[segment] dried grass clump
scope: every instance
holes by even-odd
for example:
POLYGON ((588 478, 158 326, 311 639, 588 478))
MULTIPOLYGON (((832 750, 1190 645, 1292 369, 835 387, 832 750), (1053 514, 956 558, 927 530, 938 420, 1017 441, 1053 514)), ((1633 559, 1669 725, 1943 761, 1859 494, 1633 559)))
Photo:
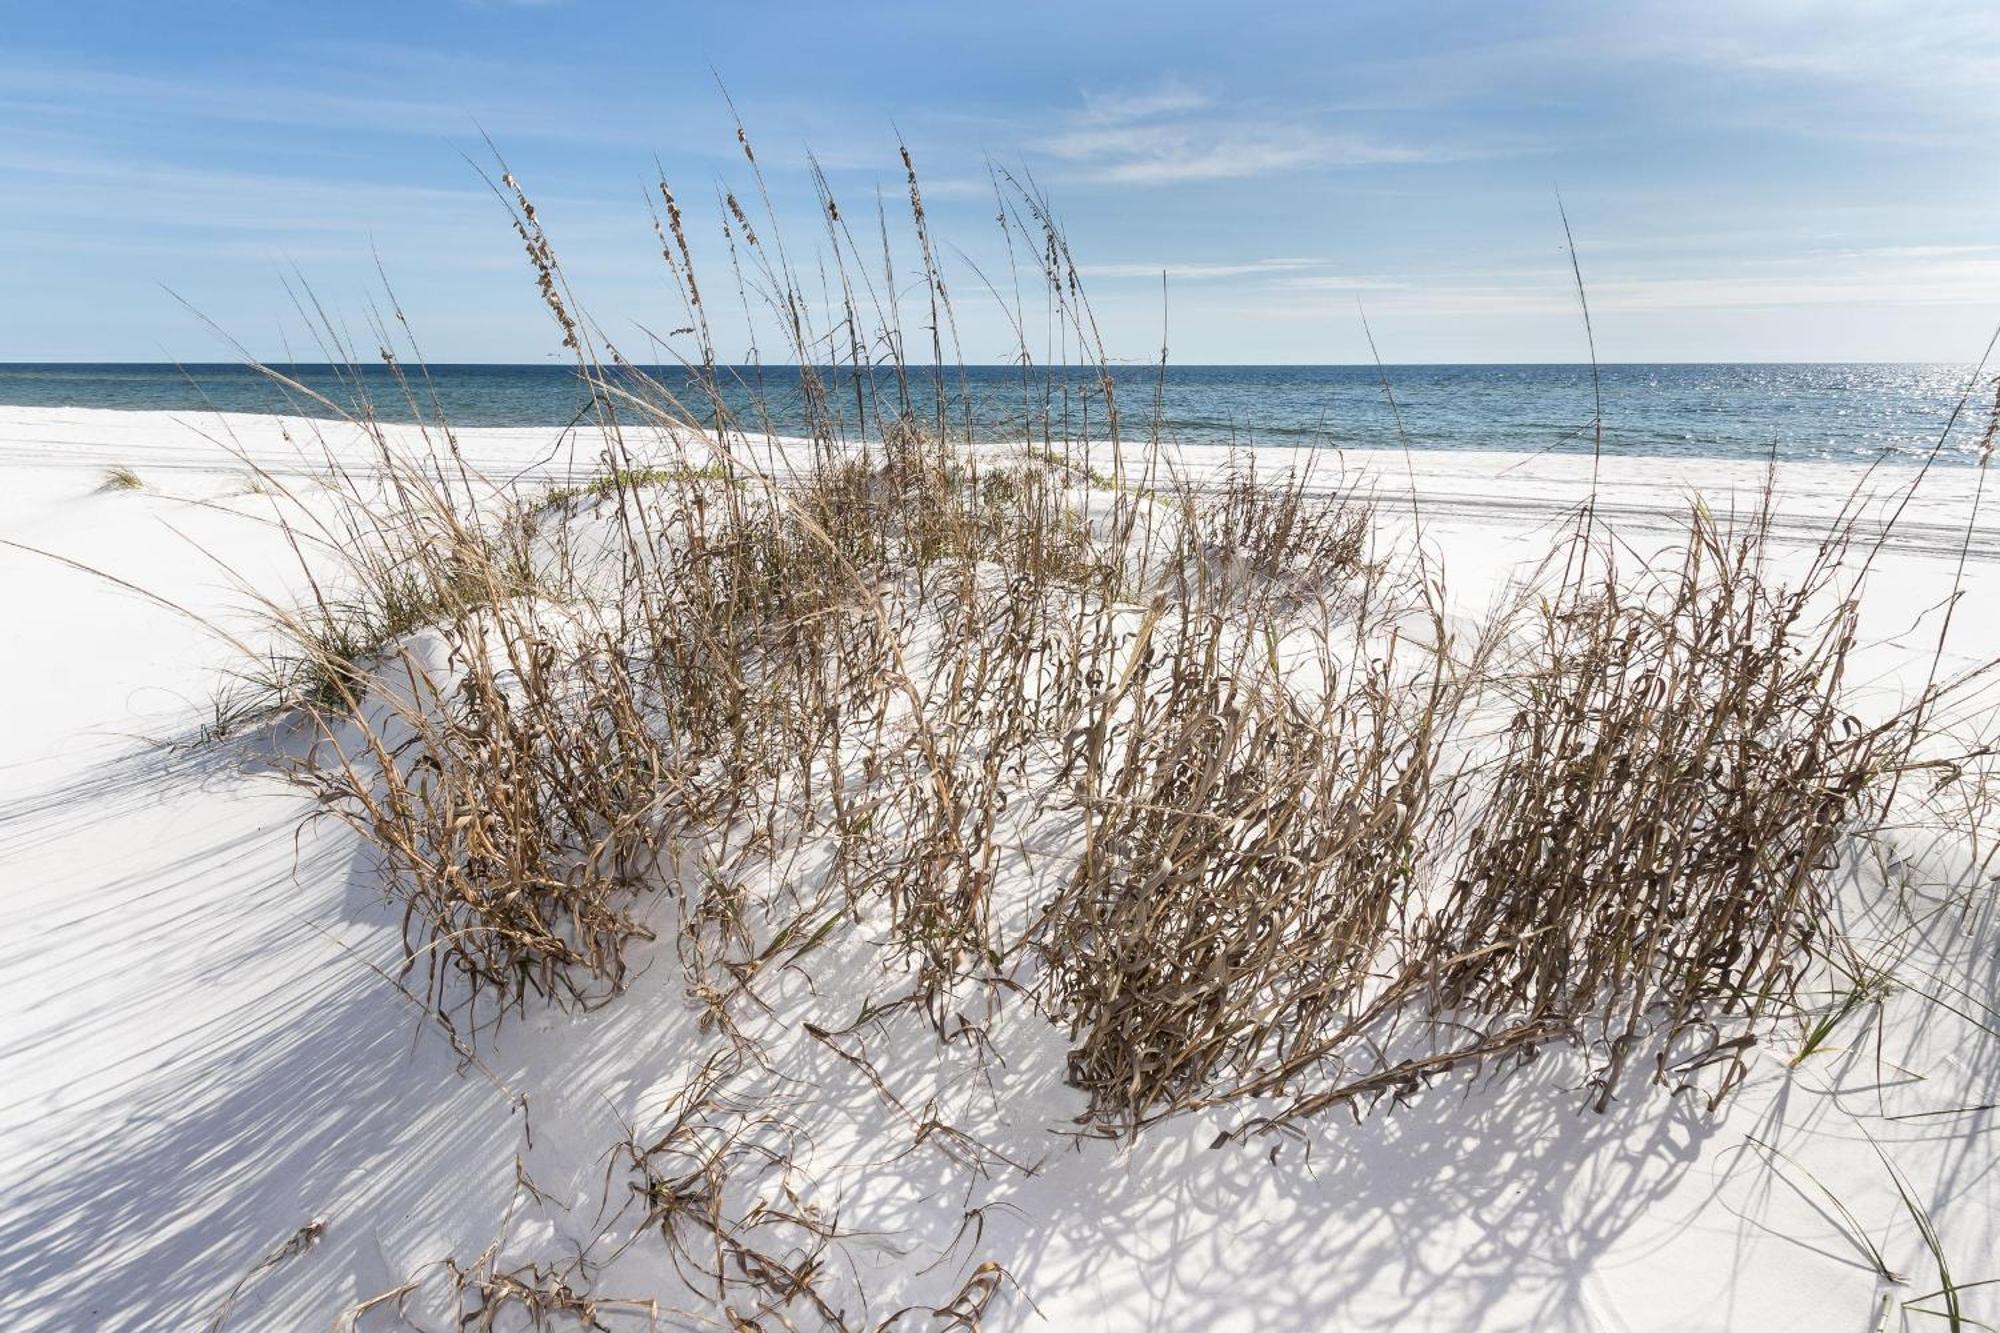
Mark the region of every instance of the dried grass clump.
POLYGON ((1066 890, 1040 915, 1032 945, 1047 969, 1045 1005, 1072 1033, 1068 1080, 1091 1094, 1088 1119, 1126 1130, 1182 1110, 1264 1096, 1325 1076, 1325 1064, 1374 1021, 1379 967, 1399 954, 1419 907, 1444 799, 1440 770, 1473 678, 1451 659, 1431 588, 1406 586, 1365 556, 1371 511, 1351 496, 1292 482, 1262 487, 1249 471, 1232 471, 1214 486, 1181 483, 1158 504, 1163 550, 1155 604, 1135 625, 1108 617, 1086 671, 1094 689, 1081 703, 1062 771, 1085 815, 1083 848, 1066 890), (1420 625, 1431 648, 1404 641, 1402 623, 1420 625))
POLYGON ((643 1314, 649 1327, 657 1325, 657 1302, 650 1299, 606 1297, 578 1287, 580 1276, 574 1263, 524 1263, 510 1269, 501 1268, 494 1254, 488 1251, 467 1267, 448 1259, 446 1266, 459 1306, 457 1328, 475 1333, 497 1333, 501 1330, 528 1329, 537 1333, 564 1328, 610 1333, 613 1325, 605 1321, 614 1314, 629 1315, 634 1327, 643 1314))
POLYGON ((309 577, 310 600, 302 608, 269 607, 278 642, 256 678, 268 706, 293 708, 308 719, 314 742, 298 773, 328 812, 351 823, 378 850, 392 895, 402 903, 407 962, 423 966, 440 1010, 490 998, 504 1008, 537 996, 591 1004, 622 984, 625 947, 650 933, 631 912, 633 894, 653 881, 663 829, 658 798, 672 767, 631 652, 583 599, 592 572, 572 562, 559 533, 545 534, 533 508, 460 468, 398 452, 383 426, 365 420, 380 466, 371 474, 341 471, 319 509, 299 506, 288 530, 309 577))
POLYGON ((638 1205, 637 1233, 657 1232, 682 1283, 709 1303, 701 1315, 731 1328, 793 1328, 852 1333, 901 1327, 977 1331, 1011 1276, 995 1262, 978 1264, 950 1300, 937 1307, 906 1306, 882 1317, 870 1313, 855 1257, 846 1250, 852 1237, 808 1168, 813 1146, 794 1118, 755 1095, 731 1088, 746 1071, 728 1058, 712 1060, 668 1102, 663 1129, 645 1139, 629 1138, 616 1149, 613 1169, 625 1168, 632 1200, 638 1205))
POLYGON ((145 483, 136 471, 127 466, 115 466, 105 470, 99 488, 100 492, 136 491, 144 488, 145 483))
POLYGON ((469 1000, 490 993, 504 1006, 521 1004, 531 995, 589 1005, 623 985, 626 945, 652 935, 633 912, 634 896, 657 885, 666 823, 658 798, 668 763, 650 721, 633 709, 633 684, 623 661, 597 652, 559 658, 539 627, 503 618, 479 640, 513 641, 530 650, 508 659, 467 658, 458 672, 404 658, 415 704, 397 709, 409 739, 393 752, 376 732, 364 740, 374 762, 361 768, 346 760, 321 784, 380 849, 404 911, 407 951, 429 961, 435 999, 442 1008, 452 1002, 443 985, 447 969, 469 982, 469 1000))
POLYGON ((415 1331, 434 1326, 413 1317, 409 1308, 414 1302, 449 1307, 453 1328, 481 1333, 570 1330, 609 1333, 616 1327, 659 1329, 659 1301, 649 1298, 605 1296, 594 1290, 599 1268, 583 1246, 566 1259, 517 1261, 503 1257, 516 1206, 527 1201, 546 1202, 516 1158, 516 1203, 509 1207, 500 1235, 469 1261, 453 1256, 425 1266, 397 1285, 349 1306, 333 1324, 335 1333, 354 1333, 364 1325, 379 1327, 381 1318, 393 1316, 401 1327, 415 1331))
POLYGON ((1832 869, 1842 840, 1883 813, 1880 778, 1903 767, 1917 738, 1910 712, 1867 727, 1847 711, 1842 692, 1854 639, 1855 602, 1832 587, 1842 543, 1825 549, 1795 583, 1781 584, 1767 566, 1768 512, 1734 531, 1697 509, 1679 567, 1636 582, 1622 578, 1610 557, 1542 607, 1487 802, 1470 831, 1465 859, 1436 918, 1433 948, 1457 959, 1440 974, 1446 1007, 1481 1022, 1577 1042, 1595 1053, 1598 1110, 1605 1109, 1628 1061, 1650 1049, 1659 1080, 1718 1061, 1726 1068, 1710 1100, 1718 1103, 1747 1073, 1742 1053, 1775 1018, 1797 1012, 1807 975, 1834 945, 1832 869))
POLYGON ((1269 628, 1260 654, 1252 624, 1281 624, 1282 593, 1267 583, 1247 622, 1205 602, 1224 581, 1190 590, 1177 627, 1149 619, 1071 758, 1090 819, 1071 887, 1044 912, 1035 942, 1049 968, 1049 1007, 1073 1032, 1069 1079, 1092 1096, 1087 1118, 1108 1129, 1134 1129, 1167 1113, 1221 1103, 1261 1101, 1244 1127, 1275 1128, 1331 1108, 1403 1099, 1455 1069, 1506 1069, 1554 1042, 1586 1052, 1601 1112, 1631 1060, 1650 1053, 1656 1081, 1675 1088, 1703 1079, 1713 1108, 1748 1074, 1743 1054, 1778 1022, 1795 1019, 1845 947, 1835 921, 1835 871, 1842 848, 1886 823, 1897 777, 1912 770, 1938 690, 1869 725, 1852 716, 1845 689, 1858 589, 1840 583, 1846 533, 1839 529, 1789 581, 1773 566, 1767 509, 1738 527, 1696 510, 1676 570, 1632 580, 1620 572, 1610 541, 1580 544, 1566 576, 1523 627, 1504 617, 1460 660, 1440 622, 1399 671, 1395 654, 1409 609, 1368 631, 1382 575, 1362 565, 1354 648, 1345 662, 1323 656, 1320 693, 1299 689, 1269 628), (1497 759, 1455 742, 1490 724, 1504 740, 1497 759), (1516 655, 1505 675, 1487 668, 1509 646, 1516 655))
POLYGON ((910 571, 925 579, 935 569, 953 578, 975 564, 990 563, 1035 586, 1100 586, 1118 574, 1110 552, 1100 549, 1082 509, 1087 485, 1079 475, 1034 459, 985 462, 958 443, 905 419, 893 423, 879 449, 865 447, 849 457, 817 458, 787 491, 787 507, 817 528, 827 550, 871 577, 910 571))
POLYGON ((1053 1006, 1073 1032, 1068 1081, 1090 1092, 1092 1117, 1132 1127, 1175 1111, 1273 1092, 1311 1074, 1356 1031, 1380 960, 1396 952, 1419 892, 1432 823, 1442 740, 1451 725, 1452 689, 1434 659, 1413 699, 1394 659, 1353 665, 1339 686, 1317 701, 1303 700, 1252 662, 1226 663, 1223 636, 1181 628, 1156 655, 1148 643, 1077 759, 1093 773, 1085 848, 1067 892, 1048 915, 1038 944, 1051 969, 1053 1006))
MULTIPOLYGON (((594 479, 528 498, 470 472, 418 383, 400 378, 422 444, 404 453, 369 414, 356 419, 378 448, 370 474, 328 461, 334 517, 294 541, 314 579, 307 609, 277 616, 281 644, 266 675, 273 699, 302 707, 322 732, 307 779, 380 850, 392 894, 402 902, 409 964, 428 966, 439 1008, 478 998, 591 1003, 621 986, 648 889, 678 887, 662 856, 686 835, 713 870, 684 911, 691 990, 719 1005, 770 951, 728 886, 747 857, 780 858, 822 832, 839 848, 832 881, 850 913, 885 906, 900 953, 925 960, 919 992, 933 999, 969 973, 995 979, 1004 951, 989 922, 994 820, 1054 693, 1074 701, 1086 671, 1055 659, 1089 640, 1072 594, 1108 600, 1122 573, 1120 546, 1101 542, 1078 504, 1088 479, 1046 466, 980 468, 953 431, 943 356, 950 315, 913 174, 910 206, 937 364, 920 376, 904 362, 895 281, 873 284, 829 197, 826 214, 850 331, 863 329, 865 300, 893 364, 886 378, 856 342, 854 430, 843 416, 837 376, 801 371, 810 437, 782 442, 729 409, 678 206, 665 188, 661 240, 704 354, 681 388, 625 363, 583 316, 524 188, 504 174, 498 186, 585 389, 601 448, 594 479)), ((724 223, 734 263, 770 295, 798 364, 811 368, 829 346, 783 253, 731 193, 724 223)), ((1035 241, 1058 315, 1082 331, 1061 238, 1050 229, 1035 241)), ((809 894, 769 931, 823 930, 823 895, 809 894)))
POLYGON ((803 1319, 815 1327, 848 1327, 827 1286, 840 1280, 829 1255, 842 1233, 836 1213, 816 1199, 799 1159, 810 1147, 782 1113, 729 1097, 730 1071, 713 1064, 672 1099, 665 1129, 647 1142, 628 1141, 618 1150, 634 1178, 630 1186, 643 1211, 640 1226, 660 1233, 680 1278, 696 1291, 710 1296, 730 1327, 758 1327, 768 1319, 790 1328, 803 1319))
POLYGON ((1324 596, 1363 573, 1374 515, 1370 503, 1335 486, 1321 492, 1311 471, 1260 478, 1253 460, 1230 468, 1216 484, 1197 491, 1190 521, 1199 533, 1201 552, 1218 578, 1236 582, 1280 605, 1307 602, 1324 596))
MULTIPOLYGON (((544 584, 534 556, 538 521, 531 509, 508 500, 482 503, 473 491, 494 489, 464 473, 452 481, 441 475, 437 459, 423 460, 395 451, 379 423, 365 421, 383 470, 375 478, 343 471, 331 473, 332 516, 295 508, 285 519, 286 534, 307 577, 308 596, 300 606, 265 604, 276 646, 250 676, 255 696, 267 711, 299 707, 326 715, 352 711, 366 689, 372 661, 418 630, 451 623, 534 592, 544 584)), ((296 504, 297 497, 280 489, 274 493, 296 504)))

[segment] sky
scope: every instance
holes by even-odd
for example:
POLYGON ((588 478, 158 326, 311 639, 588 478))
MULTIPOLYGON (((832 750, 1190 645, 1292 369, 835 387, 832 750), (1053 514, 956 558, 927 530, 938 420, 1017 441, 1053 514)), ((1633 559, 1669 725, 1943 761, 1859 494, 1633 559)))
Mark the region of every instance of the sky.
MULTIPOLYGON (((366 324, 387 280, 431 361, 547 361, 562 354, 503 208, 485 182, 498 152, 533 196, 574 288, 608 337, 639 351, 681 315, 647 208, 659 172, 685 201, 698 260, 726 274, 718 194, 755 198, 729 105, 749 128, 794 265, 811 273, 823 238, 806 161, 811 152, 852 219, 901 192, 900 140, 917 160, 970 363, 1008 360, 1016 337, 987 284, 1004 287, 992 171, 1032 180, 1061 218, 1112 358, 1200 363, 1366 363, 1374 344, 1389 363, 1580 361, 1590 355, 1558 201, 1568 216, 1600 358, 1607 361, 1974 360, 2000 317, 2000 16, 1992 0, 1903 3, 1178 3, 672 3, 667 0, 345 0, 337 5, 245 0, 0 0, 0 360, 218 360, 312 354, 300 293, 372 351, 366 324)), ((750 337, 742 328, 722 335, 726 360, 750 337)))

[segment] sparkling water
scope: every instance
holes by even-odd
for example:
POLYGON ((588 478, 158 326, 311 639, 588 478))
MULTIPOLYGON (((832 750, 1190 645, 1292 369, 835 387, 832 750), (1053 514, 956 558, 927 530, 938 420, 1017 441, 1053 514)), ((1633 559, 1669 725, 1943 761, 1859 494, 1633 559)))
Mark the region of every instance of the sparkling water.
MULTIPOLYGON (((1943 443, 1941 462, 1975 459, 1991 408, 1991 384, 1971 385, 1971 367, 1933 364, 1628 364, 1601 367, 1566 365, 1291 366, 1126 366, 1113 369, 1121 435, 1138 442, 1158 433, 1181 443, 1589 452, 1597 442, 1595 402, 1602 400, 1602 448, 1608 454, 1800 460, 1920 459, 1943 443)), ((910 372, 907 384, 885 369, 860 379, 845 369, 823 371, 823 419, 847 437, 872 436, 880 418, 908 404, 931 421, 942 411, 955 435, 985 439, 1104 438, 1107 412, 1095 374, 987 366, 910 372)), ((0 404, 104 408, 329 413, 330 409, 242 365, 12 365, 0 365, 0 404)), ((438 365, 411 379, 422 409, 462 426, 560 426, 576 419, 589 403, 573 370, 554 365, 438 365)), ((738 416, 782 434, 806 434, 808 400, 796 367, 737 367, 722 371, 723 397, 738 416)), ((285 372, 349 410, 365 399, 382 418, 408 419, 413 408, 387 366, 350 371, 324 366, 285 367, 285 372)), ((706 399, 682 368, 651 372, 693 407, 706 399)))

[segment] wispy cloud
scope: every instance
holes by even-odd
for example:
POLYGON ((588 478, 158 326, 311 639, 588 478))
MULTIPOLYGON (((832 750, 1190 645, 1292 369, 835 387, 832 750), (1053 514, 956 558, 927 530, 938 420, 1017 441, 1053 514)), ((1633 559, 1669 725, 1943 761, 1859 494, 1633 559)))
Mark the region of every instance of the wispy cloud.
POLYGON ((1976 255, 2000 255, 2000 244, 1914 244, 1910 245, 1879 246, 1846 249, 1835 252, 1837 257, 1845 259, 1862 259, 1917 260, 1955 258, 1976 255))
POLYGON ((490 195, 480 190, 346 181, 262 172, 180 168, 135 161, 28 152, 0 153, 0 174, 33 184, 33 205, 63 202, 88 206, 88 211, 70 214, 126 221, 136 215, 154 223, 186 223, 221 230, 328 230, 358 228, 402 211, 476 207, 490 215, 498 215, 490 195), (74 198, 62 191, 75 186, 74 198))
MULTIPOLYGON (((1608 275, 1587 283, 1591 310, 1599 319, 1664 313, 1912 305, 1990 305, 2000 301, 2000 246, 1911 246, 1803 254, 1786 259, 1748 262, 1715 271, 1608 275)), ((1436 319, 1575 315, 1578 303, 1565 266, 1552 263, 1546 271, 1497 270, 1399 278, 1307 273, 1282 277, 1264 312, 1276 318, 1318 317, 1338 295, 1366 293, 1370 313, 1410 315, 1436 319)))
POLYGON ((1757 4, 1732 7, 1711 24, 1659 26, 1664 52, 1732 67, 1860 87, 1938 95, 1977 89, 1986 105, 1967 109, 1991 111, 1991 91, 2000 77, 2000 12, 1985 0, 1935 0, 1920 6, 1874 2, 1834 7, 1795 0, 1761 0, 1757 4))
POLYGON ((503 142, 544 141, 653 147, 640 113, 663 102, 616 90, 594 97, 570 91, 580 84, 583 72, 573 67, 539 68, 530 84, 520 64, 404 50, 379 44, 337 43, 288 51, 267 66, 223 76, 197 68, 143 73, 71 62, 0 59, 0 101, 27 111, 60 107, 63 120, 120 133, 131 117, 259 128, 277 125, 475 144, 482 129, 503 142), (492 95, 496 86, 510 89, 505 99, 492 95))
POLYGON ((1371 62, 1355 73, 1353 97, 1413 113, 1473 113, 1507 122, 1528 109, 1562 123, 1557 146, 1573 146, 1586 134, 1628 132, 1632 109, 1644 111, 1643 125, 1669 107, 1680 131, 1720 125, 1775 136, 1888 146, 1947 147, 1985 140, 2000 117, 2000 7, 1987 0, 1855 0, 1835 5, 1816 0, 1721 0, 1699 6, 1697 22, 1684 0, 1631 0, 1604 6, 1523 5, 1505 22, 1471 29, 1465 39, 1371 62))
POLYGON ((1211 97, 1177 81, 1168 81, 1150 89, 1086 94, 1081 119, 1088 121, 1118 122, 1184 113, 1205 109, 1214 103, 1211 97))
POLYGON ((1283 115, 1262 113, 1250 106, 1225 107, 1214 98, 1175 82, 1148 89, 1090 95, 1065 127, 1041 140, 1040 150, 1073 166, 1077 176, 1105 183, 1147 185, 1251 178, 1285 171, 1433 161, 1445 156, 1436 150, 1379 138, 1358 130, 1310 123, 1295 107, 1283 115))
POLYGON ((1327 261, 1314 258, 1268 258, 1238 263, 1190 262, 1085 264, 1077 268, 1081 276, 1097 279, 1158 279, 1163 273, 1170 279, 1195 281, 1259 275, 1278 274, 1322 267, 1327 261))

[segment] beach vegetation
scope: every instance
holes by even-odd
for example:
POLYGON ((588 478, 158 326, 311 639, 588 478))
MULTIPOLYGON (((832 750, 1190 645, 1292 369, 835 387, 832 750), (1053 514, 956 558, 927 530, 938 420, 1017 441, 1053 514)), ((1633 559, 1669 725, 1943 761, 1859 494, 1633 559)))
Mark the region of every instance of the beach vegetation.
MULTIPOLYGON (((1931 722, 1957 678, 1883 706, 1852 688, 1865 551, 1843 512, 1804 561, 1781 559, 1770 506, 1730 519, 1693 505, 1658 559, 1639 559, 1589 504, 1549 540, 1550 558, 1483 618, 1453 608, 1442 567, 1389 508, 1330 469, 1187 468, 1144 407, 1121 404, 1063 233, 1034 189, 1001 178, 998 216, 1040 308, 1018 326, 1058 326, 1097 386, 1089 432, 1047 405, 1026 453, 974 438, 955 410, 951 302, 907 152, 907 269, 876 273, 819 177, 832 308, 791 269, 772 223, 726 192, 720 226, 787 341, 770 358, 798 365, 807 433, 783 440, 721 394, 705 292, 674 191, 659 183, 661 250, 699 352, 674 384, 629 363, 583 313, 524 185, 504 171, 496 183, 554 326, 590 394, 595 473, 549 490, 475 474, 433 420, 413 438, 361 414, 380 466, 329 475, 330 506, 291 521, 309 596, 268 609, 267 707, 302 719, 314 741, 291 773, 373 850, 427 1003, 444 1019, 612 1004, 641 966, 666 959, 729 1050, 619 1153, 646 1231, 732 1315, 845 1327, 834 1256, 849 1239, 833 1216, 808 1209, 810 1149, 785 1113, 730 1090, 734 1074, 762 1063, 745 1014, 769 1012, 777 979, 862 956, 871 987, 859 1028, 905 1014, 940 1044, 978 1046, 994 1013, 1020 1014, 1059 1033, 1063 1082, 1080 1095, 1078 1133, 1123 1137, 1198 1111, 1224 1120, 1218 1144, 1381 1111, 1563 1051, 1583 1070, 1579 1100, 1600 1114, 1636 1085, 1722 1107, 1773 1033, 1806 1029, 1795 1065, 1888 988, 1854 961, 1838 910, 1843 864, 1888 827, 1912 773, 1940 787, 1959 769, 1931 722), (911 358, 902 330, 921 323, 930 357, 911 358)), ((1012 1277, 981 1268, 954 1326, 972 1327, 1012 1277)), ((519 1301, 570 1312, 534 1275, 485 1274, 519 1301)), ((918 1135, 987 1164, 975 1134, 930 1117, 918 1135)), ((809 1034, 888 1088, 892 1076, 818 1027, 809 1034)), ((1935 1245, 1949 1318, 1957 1292, 1935 1245)))

